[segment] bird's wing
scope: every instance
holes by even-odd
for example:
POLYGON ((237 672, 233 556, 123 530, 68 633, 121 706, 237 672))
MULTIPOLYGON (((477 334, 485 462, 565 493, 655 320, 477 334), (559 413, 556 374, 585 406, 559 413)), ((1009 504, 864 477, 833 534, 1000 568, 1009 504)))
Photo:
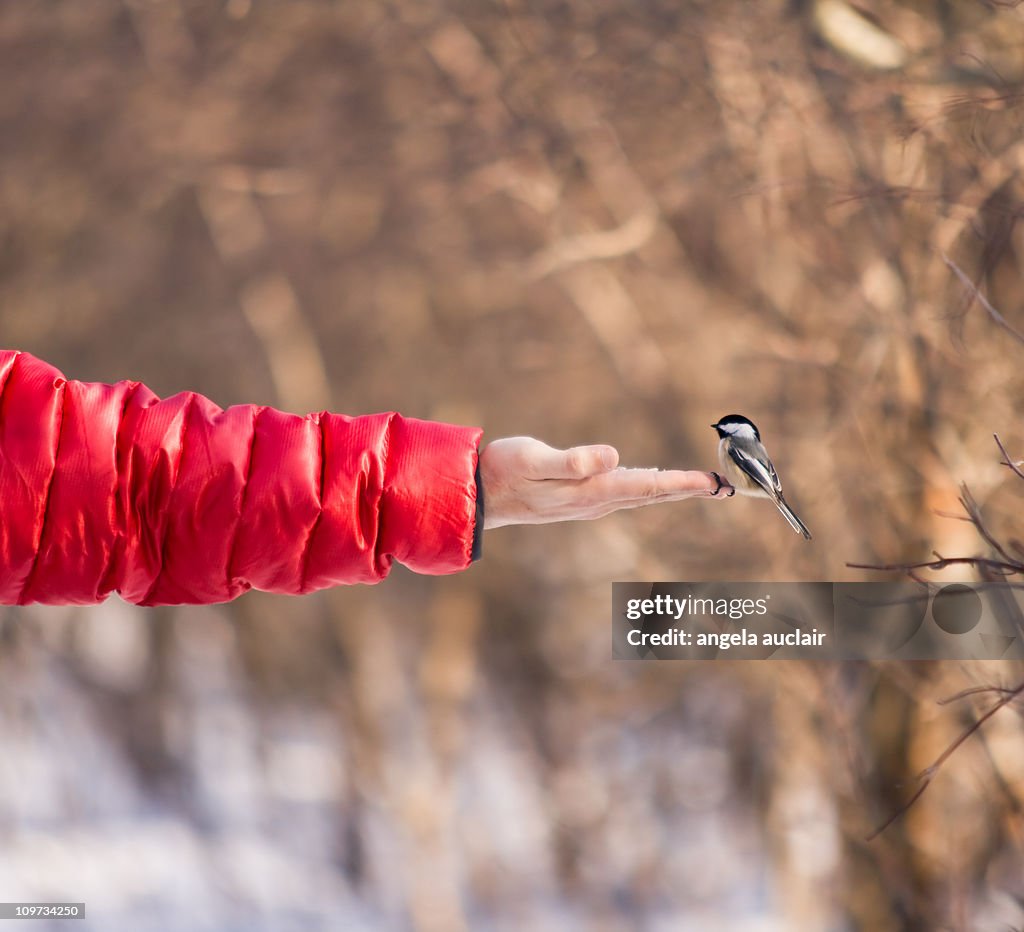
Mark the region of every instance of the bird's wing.
POLYGON ((728 451, 730 456, 738 466, 770 495, 774 497, 776 493, 781 492, 781 484, 774 468, 770 461, 764 462, 750 456, 734 445, 730 445, 728 451))

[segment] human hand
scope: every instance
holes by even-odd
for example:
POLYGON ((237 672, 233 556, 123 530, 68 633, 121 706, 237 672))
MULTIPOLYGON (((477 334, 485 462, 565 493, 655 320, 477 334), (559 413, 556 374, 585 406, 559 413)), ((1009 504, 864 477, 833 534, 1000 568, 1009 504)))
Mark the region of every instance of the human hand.
POLYGON ((513 437, 496 440, 485 447, 480 456, 480 473, 484 493, 485 529, 514 524, 537 524, 600 518, 618 510, 695 497, 727 498, 735 491, 727 481, 710 472, 628 468, 618 467, 618 452, 609 445, 581 446, 561 451, 531 437, 513 437))

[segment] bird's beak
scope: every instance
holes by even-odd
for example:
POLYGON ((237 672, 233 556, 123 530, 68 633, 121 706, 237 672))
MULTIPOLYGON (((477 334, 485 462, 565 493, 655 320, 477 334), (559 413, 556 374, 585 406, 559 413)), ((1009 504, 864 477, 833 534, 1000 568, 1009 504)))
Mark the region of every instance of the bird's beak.
POLYGON ((716 424, 710 424, 712 425, 708 425, 712 428, 716 428, 719 426, 716 424))

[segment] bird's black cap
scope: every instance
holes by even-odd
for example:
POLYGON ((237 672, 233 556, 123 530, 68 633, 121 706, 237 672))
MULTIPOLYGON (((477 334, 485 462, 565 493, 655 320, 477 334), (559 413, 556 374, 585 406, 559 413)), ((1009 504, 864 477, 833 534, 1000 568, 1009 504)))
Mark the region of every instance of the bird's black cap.
POLYGON ((746 425, 750 427, 759 442, 761 438, 758 429, 754 423, 744 416, 737 414, 729 414, 719 419, 717 423, 710 425, 713 428, 717 430, 719 437, 723 437, 728 436, 730 432, 723 428, 733 425, 746 425))

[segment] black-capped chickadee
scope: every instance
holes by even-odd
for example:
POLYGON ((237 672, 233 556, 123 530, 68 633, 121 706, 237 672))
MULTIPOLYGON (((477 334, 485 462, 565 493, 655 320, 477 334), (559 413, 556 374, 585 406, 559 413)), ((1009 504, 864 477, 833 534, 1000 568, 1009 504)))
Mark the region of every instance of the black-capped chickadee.
POLYGON ((719 459, 727 479, 740 494, 771 499, 793 528, 808 540, 812 539, 811 533, 783 498, 781 482, 761 440, 757 427, 746 417, 731 413, 710 426, 717 430, 719 438, 719 459))

